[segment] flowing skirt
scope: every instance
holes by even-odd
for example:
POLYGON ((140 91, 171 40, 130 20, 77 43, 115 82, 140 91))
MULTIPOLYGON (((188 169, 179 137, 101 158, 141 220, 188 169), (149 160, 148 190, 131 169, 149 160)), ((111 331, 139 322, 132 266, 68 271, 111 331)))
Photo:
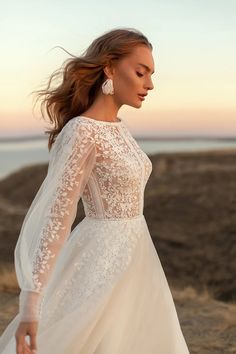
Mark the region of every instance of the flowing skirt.
MULTIPOLYGON (((37 335, 37 354, 185 354, 189 353, 179 322, 171 293, 157 253, 151 238, 144 215, 142 214, 130 219, 97 219, 87 216, 74 228, 59 255, 53 272, 44 294, 44 298, 41 309, 41 315, 37 335)), ((16 354, 15 332, 19 322, 17 314, 4 331, 0 339, 0 354, 16 354)))

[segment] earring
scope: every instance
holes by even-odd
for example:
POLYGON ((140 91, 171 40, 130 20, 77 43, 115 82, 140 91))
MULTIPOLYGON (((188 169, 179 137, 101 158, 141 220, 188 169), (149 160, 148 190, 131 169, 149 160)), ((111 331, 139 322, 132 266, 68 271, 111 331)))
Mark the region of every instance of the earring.
POLYGON ((114 93, 113 80, 111 79, 107 79, 102 85, 102 92, 106 95, 110 95, 108 94, 113 95, 114 93))

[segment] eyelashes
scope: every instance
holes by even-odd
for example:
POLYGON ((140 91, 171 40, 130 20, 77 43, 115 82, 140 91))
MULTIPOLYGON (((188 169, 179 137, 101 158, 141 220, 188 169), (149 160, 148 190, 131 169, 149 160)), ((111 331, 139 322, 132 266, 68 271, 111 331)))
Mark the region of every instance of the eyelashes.
POLYGON ((136 71, 137 76, 141 77, 144 76, 144 75, 136 71))

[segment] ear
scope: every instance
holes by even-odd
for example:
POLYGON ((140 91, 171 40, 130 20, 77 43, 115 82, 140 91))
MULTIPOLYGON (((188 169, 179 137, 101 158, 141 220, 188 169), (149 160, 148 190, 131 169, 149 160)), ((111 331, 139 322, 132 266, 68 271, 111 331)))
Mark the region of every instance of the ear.
POLYGON ((111 64, 106 65, 103 69, 103 70, 107 78, 109 78, 113 79, 115 69, 113 65, 111 64))

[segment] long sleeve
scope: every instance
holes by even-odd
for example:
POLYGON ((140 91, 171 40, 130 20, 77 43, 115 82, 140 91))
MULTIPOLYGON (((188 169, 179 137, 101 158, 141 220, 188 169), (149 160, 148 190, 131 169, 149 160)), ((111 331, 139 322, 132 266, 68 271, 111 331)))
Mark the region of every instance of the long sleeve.
POLYGON ((14 256, 16 275, 21 290, 19 298, 19 315, 21 321, 39 321, 41 314, 41 306, 43 297, 43 293, 52 272, 59 253, 71 231, 71 227, 75 219, 78 203, 87 182, 90 176, 96 160, 96 148, 92 128, 90 124, 81 124, 75 119, 71 119, 63 128, 57 137, 51 151, 47 174, 36 195, 24 219, 15 249, 14 256))

